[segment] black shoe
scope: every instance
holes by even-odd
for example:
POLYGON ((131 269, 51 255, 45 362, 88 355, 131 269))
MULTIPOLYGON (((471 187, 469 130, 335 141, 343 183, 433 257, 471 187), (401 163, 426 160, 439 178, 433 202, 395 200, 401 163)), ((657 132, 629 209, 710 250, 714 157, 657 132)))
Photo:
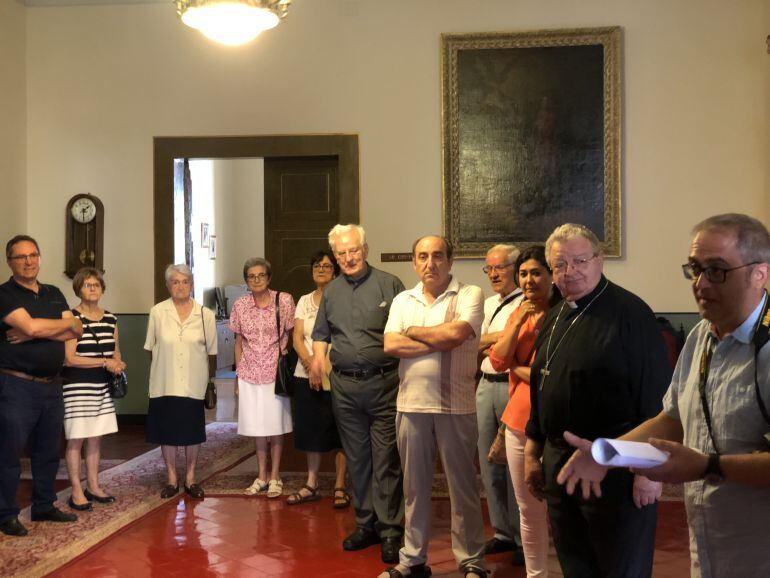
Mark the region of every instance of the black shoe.
POLYGON ((525 564, 524 552, 522 547, 518 547, 512 551, 512 566, 524 566, 525 564))
POLYGON ((163 487, 159 496, 163 499, 167 499, 172 497, 176 495, 179 490, 179 485, 175 486, 168 484, 163 487))
POLYGON ((381 558, 384 563, 395 564, 399 562, 399 552, 401 545, 401 537, 388 537, 382 539, 381 552, 381 558))
POLYGON ((6 520, 0 524, 0 531, 7 535, 20 537, 28 534, 28 532, 24 525, 19 521, 17 517, 13 517, 6 520))
POLYGON ((496 554, 504 552, 513 551, 518 548, 515 542, 507 540, 501 540, 495 537, 494 537, 485 543, 484 555, 496 554))
POLYGON ((89 500, 84 504, 76 504, 71 496, 68 501, 68 506, 72 509, 78 511, 88 511, 92 510, 92 504, 89 500))
POLYGON ((90 501, 94 501, 101 504, 108 504, 112 503, 116 501, 116 497, 109 495, 102 497, 91 493, 88 489, 84 489, 84 496, 90 501))
POLYGON ((63 523, 75 522, 79 518, 74 514, 66 513, 53 506, 50 510, 40 513, 31 513, 31 521, 43 521, 63 523))
POLYGON ((203 488, 199 485, 194 483, 189 486, 185 485, 184 487, 185 491, 191 498, 196 499, 203 499, 205 494, 203 488))
POLYGON ((363 549, 381 542, 380 538, 375 531, 361 528, 357 528, 355 532, 348 536, 343 542, 343 549, 347 551, 354 551, 363 549))

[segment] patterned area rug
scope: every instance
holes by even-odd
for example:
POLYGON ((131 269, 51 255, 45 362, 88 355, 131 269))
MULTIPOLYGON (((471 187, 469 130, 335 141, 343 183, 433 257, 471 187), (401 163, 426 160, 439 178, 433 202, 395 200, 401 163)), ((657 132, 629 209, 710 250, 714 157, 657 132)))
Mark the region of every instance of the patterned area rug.
MULTIPOLYGON (((20 519, 29 530, 29 535, 22 538, 12 538, 0 534, 0 559, 2 563, 1 576, 37 577, 42 576, 68 562, 109 536, 163 503, 158 493, 165 480, 165 469, 159 448, 158 448, 101 473, 102 486, 118 498, 114 504, 105 506, 95 504, 92 512, 79 513, 78 522, 73 524, 58 524, 47 522, 31 522, 29 508, 21 512, 20 519)), ((242 461, 253 452, 253 441, 236 434, 236 424, 218 422, 207 425, 207 442, 202 445, 198 461, 199 479, 204 480, 242 461)), ((59 493, 59 506, 68 511, 66 503, 70 495, 70 488, 59 493)), ((181 473, 184 462, 182 455, 179 469, 181 473)))

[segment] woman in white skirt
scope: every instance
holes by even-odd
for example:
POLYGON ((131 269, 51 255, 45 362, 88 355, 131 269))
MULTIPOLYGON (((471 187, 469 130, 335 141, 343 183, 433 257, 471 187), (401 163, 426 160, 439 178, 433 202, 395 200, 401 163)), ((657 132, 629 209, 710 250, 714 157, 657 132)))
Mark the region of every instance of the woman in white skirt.
POLYGON ((238 419, 238 434, 256 438, 256 452, 258 460, 258 476, 246 491, 249 495, 266 493, 268 498, 277 498, 282 495, 283 485, 280 476, 280 463, 284 434, 293 431, 289 398, 275 395, 274 390, 279 350, 286 351, 294 327, 295 305, 291 295, 270 290, 271 268, 269 261, 259 258, 251 258, 246 261, 243 268, 243 275, 250 292, 237 300, 233 305, 230 318, 230 326, 236 336, 235 355, 237 378, 236 392, 239 396, 238 419), (268 443, 270 447, 271 468, 268 475, 268 443), (277 324, 276 307, 277 302, 279 306, 280 328, 277 324))
POLYGON ((73 280, 73 291, 81 298, 81 302, 73 311, 74 316, 82 321, 84 330, 81 338, 69 340, 65 343, 65 366, 62 372, 64 405, 64 428, 67 441, 66 452, 66 463, 72 488, 69 506, 78 511, 91 510, 93 501, 104 504, 113 502, 115 498, 105 493, 99 485, 98 478, 101 436, 118 431, 114 405, 109 393, 108 381, 111 375, 123 371, 125 367, 120 355, 116 316, 98 306, 106 285, 98 269, 87 267, 79 270, 73 280), (87 487, 83 489, 80 472, 81 454, 84 444, 87 487))

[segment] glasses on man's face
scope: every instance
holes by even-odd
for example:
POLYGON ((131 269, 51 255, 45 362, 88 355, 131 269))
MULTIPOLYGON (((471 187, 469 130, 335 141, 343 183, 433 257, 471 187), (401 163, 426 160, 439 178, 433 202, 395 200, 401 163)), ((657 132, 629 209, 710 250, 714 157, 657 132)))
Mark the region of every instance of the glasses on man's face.
POLYGON ((315 271, 319 271, 321 270, 326 271, 330 271, 334 269, 333 265, 329 263, 316 263, 311 267, 315 271))
POLYGON ((589 263, 598 257, 598 254, 594 253, 591 257, 577 257, 571 260, 562 259, 555 261, 552 265, 552 270, 561 273, 566 272, 567 268, 571 266, 574 270, 583 271, 588 267, 589 263))
POLYGON ((101 289, 101 284, 97 282, 98 283, 84 283, 83 286, 84 288, 89 290, 94 289, 101 289))
POLYGON ((713 266, 705 267, 701 267, 698 263, 690 262, 682 265, 682 270, 685 278, 689 280, 697 280, 703 274, 710 283, 716 284, 720 284, 725 282, 729 272, 761 263, 760 260, 730 268, 725 268, 713 266))
POLYGON ((186 286, 191 284, 191 280, 186 278, 184 279, 178 279, 171 281, 171 285, 174 286, 186 286))
POLYGON ((40 258, 40 253, 35 252, 30 254, 12 255, 8 259, 16 262, 27 261, 27 260, 32 261, 36 260, 40 258))
POLYGON ((362 245, 357 247, 352 248, 345 250, 337 251, 333 252, 338 259, 344 259, 362 254, 363 249, 362 245))
POLYGON ((510 263, 502 265, 488 265, 483 267, 482 270, 484 273, 488 275, 492 273, 501 274, 505 269, 509 268, 515 264, 513 263, 510 263))
POLYGON ((251 282, 260 281, 265 279, 269 276, 265 273, 260 273, 258 274, 250 274, 246 276, 247 281, 251 282))

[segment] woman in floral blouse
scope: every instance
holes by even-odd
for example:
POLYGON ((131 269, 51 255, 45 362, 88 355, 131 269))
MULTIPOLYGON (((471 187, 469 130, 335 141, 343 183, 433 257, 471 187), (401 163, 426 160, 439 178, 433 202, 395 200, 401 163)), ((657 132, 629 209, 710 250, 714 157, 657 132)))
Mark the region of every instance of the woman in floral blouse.
POLYGON ((279 349, 285 352, 294 327, 295 305, 291 295, 270 290, 271 264, 262 258, 251 258, 246 261, 243 268, 243 275, 250 292, 237 300, 233 306, 230 319, 230 326, 236 336, 235 353, 237 376, 236 392, 239 396, 238 423, 238 434, 255 437, 258 462, 258 476, 245 492, 250 495, 266 493, 268 498, 278 498, 282 495, 283 486, 279 473, 284 434, 293 431, 289 398, 275 395, 274 391, 279 349), (280 329, 276 323, 276 304, 280 307, 280 329), (268 476, 268 444, 270 448, 271 468, 268 476))

